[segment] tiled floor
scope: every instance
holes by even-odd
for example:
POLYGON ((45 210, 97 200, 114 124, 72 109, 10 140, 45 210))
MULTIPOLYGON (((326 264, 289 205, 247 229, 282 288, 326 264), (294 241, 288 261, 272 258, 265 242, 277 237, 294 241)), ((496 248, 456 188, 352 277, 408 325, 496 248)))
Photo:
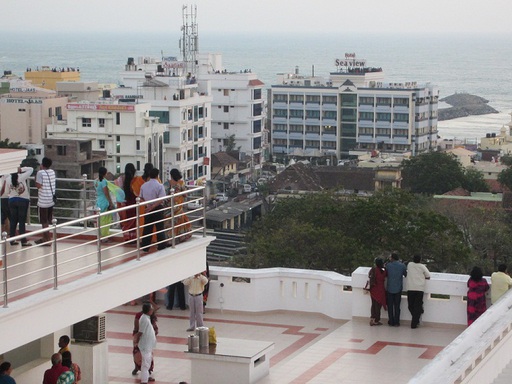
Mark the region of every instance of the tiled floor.
MULTIPOLYGON (((334 384, 343 383, 407 383, 410 378, 462 331, 464 327, 451 327, 443 328, 426 325, 412 331, 406 324, 399 328, 386 326, 370 327, 366 320, 340 321, 317 315, 285 312, 259 313, 224 312, 208 310, 205 316, 205 326, 214 326, 218 337, 241 339, 268 340, 276 343, 271 355, 269 376, 261 380, 259 384, 310 383, 334 384)), ((155 356, 155 383, 176 384, 182 381, 190 382, 190 361, 184 352, 187 348, 188 311, 177 309, 168 312, 163 305, 158 314, 159 335, 155 356)), ((133 368, 131 334, 134 316, 139 307, 123 306, 108 312, 107 323, 109 350, 109 383, 140 383, 139 377, 130 375, 133 368)))

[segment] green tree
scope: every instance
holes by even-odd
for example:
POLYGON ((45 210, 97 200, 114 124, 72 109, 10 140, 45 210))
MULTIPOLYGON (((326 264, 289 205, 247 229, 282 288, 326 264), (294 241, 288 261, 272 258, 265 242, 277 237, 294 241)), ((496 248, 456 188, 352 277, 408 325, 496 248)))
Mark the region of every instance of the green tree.
POLYGON ((512 156, 507 154, 508 155, 501 156, 500 159, 501 163, 510 167, 511 165, 512 167, 512 156))
POLYGON ((367 199, 343 198, 333 193, 325 193, 306 195, 299 198, 290 198, 279 201, 271 213, 265 216, 252 227, 247 236, 248 246, 248 255, 235 259, 235 265, 252 268, 273 267, 285 267, 331 270, 349 275, 358 266, 371 264, 371 260, 377 256, 388 255, 392 251, 397 251, 406 259, 411 259, 414 253, 419 253, 428 261, 430 270, 441 271, 466 272, 467 264, 466 260, 470 253, 462 233, 450 219, 433 211, 425 199, 402 191, 385 191, 367 199))
POLYGON ((225 152, 231 152, 235 151, 236 147, 235 134, 231 134, 227 139, 225 147, 225 152))
POLYGON ((410 192, 430 195, 439 194, 443 194, 449 191, 464 185, 465 178, 463 167, 454 155, 440 152, 428 152, 404 161, 402 173, 404 187, 410 189, 410 192))
POLYGON ((498 174, 498 182, 499 182, 510 190, 512 190, 512 168, 507 168, 503 170, 498 174))
POLYGON ((473 192, 489 192, 489 185, 485 181, 483 173, 481 171, 474 168, 468 168, 464 170, 464 177, 462 187, 467 190, 473 192))

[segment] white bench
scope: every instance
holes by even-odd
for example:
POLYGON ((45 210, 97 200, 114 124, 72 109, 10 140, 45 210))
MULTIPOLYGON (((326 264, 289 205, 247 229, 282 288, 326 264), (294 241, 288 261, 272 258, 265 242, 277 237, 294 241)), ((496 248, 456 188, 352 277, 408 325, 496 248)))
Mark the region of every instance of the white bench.
POLYGON ((273 350, 274 346, 274 342, 239 339, 221 338, 217 338, 217 345, 212 345, 197 352, 187 351, 191 360, 191 382, 194 384, 209 384, 213 383, 232 384, 253 384, 269 374, 269 352, 273 350))

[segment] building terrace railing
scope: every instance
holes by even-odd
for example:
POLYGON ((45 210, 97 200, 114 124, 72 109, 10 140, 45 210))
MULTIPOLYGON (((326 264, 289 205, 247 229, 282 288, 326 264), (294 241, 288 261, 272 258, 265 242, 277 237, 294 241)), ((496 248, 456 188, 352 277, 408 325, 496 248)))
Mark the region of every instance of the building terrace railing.
MULTIPOLYGON (((139 201, 133 206, 126 206, 105 212, 96 211, 89 215, 82 215, 82 209, 75 211, 79 218, 68 218, 60 224, 56 218, 49 228, 44 229, 33 226, 28 226, 30 233, 7 238, 7 233, 3 232, 0 244, 2 266, 0 270, 0 302, 5 308, 13 300, 26 297, 43 290, 56 289, 59 285, 93 274, 100 274, 103 270, 127 261, 140 258, 144 251, 141 247, 141 242, 144 238, 143 229, 149 225, 144 222, 146 205, 158 202, 162 204, 163 218, 165 241, 156 242, 151 241, 153 246, 174 248, 184 238, 194 234, 206 236, 205 201, 205 187, 195 187, 184 192, 176 193, 150 201, 139 201), (45 232, 51 232, 52 240, 48 243, 22 247, 10 244, 42 237, 45 232), (110 227, 110 235, 100 237, 101 228, 100 219, 107 215, 111 215, 116 218, 111 224, 102 225, 110 227), (192 201, 202 202, 201 208, 189 210, 194 216, 186 219, 185 206, 192 201), (135 207, 135 227, 122 229, 132 217, 126 218, 125 212, 135 207), (130 230, 135 234, 135 239, 126 236, 130 230), (191 200, 185 201, 186 194, 194 195, 191 200)), ((80 202, 89 210, 88 199, 80 202)))

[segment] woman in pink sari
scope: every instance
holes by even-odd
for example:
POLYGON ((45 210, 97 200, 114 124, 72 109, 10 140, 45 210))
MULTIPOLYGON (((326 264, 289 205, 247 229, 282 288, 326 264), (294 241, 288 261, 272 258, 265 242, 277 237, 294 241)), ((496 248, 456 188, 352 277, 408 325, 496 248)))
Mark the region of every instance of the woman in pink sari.
POLYGON ((367 289, 369 289, 372 303, 371 308, 371 315, 370 326, 378 325, 382 325, 381 320, 381 308, 384 307, 384 310, 387 310, 386 298, 385 281, 387 274, 384 264, 383 259, 379 257, 375 259, 375 266, 370 269, 369 276, 369 281, 367 289))

